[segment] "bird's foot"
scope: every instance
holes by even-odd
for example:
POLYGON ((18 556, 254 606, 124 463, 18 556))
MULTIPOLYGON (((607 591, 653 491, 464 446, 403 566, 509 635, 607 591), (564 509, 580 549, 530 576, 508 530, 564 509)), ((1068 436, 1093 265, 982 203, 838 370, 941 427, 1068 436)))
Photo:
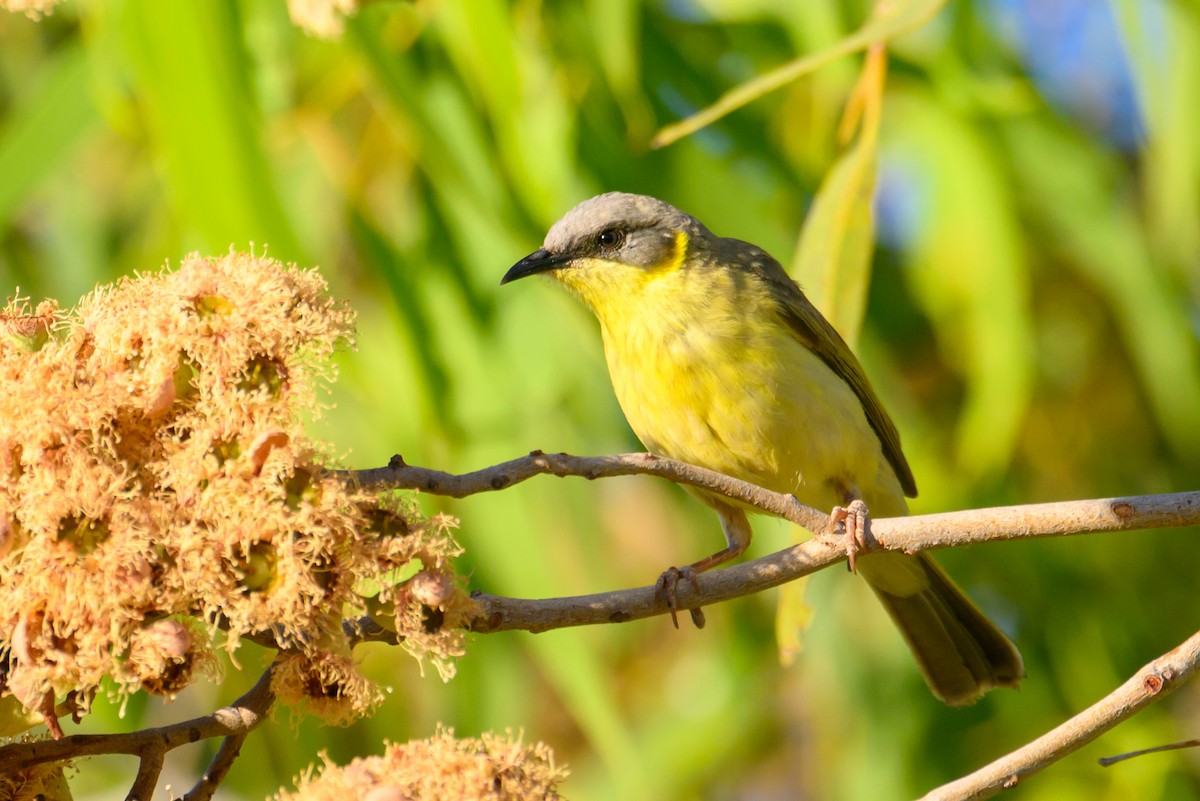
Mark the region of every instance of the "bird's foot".
MULTIPOLYGON (((669 609, 672 621, 677 630, 679 626, 677 614, 678 607, 676 593, 676 589, 680 581, 687 581, 698 594, 699 588, 697 577, 697 571, 690 566, 679 568, 672 566, 660 575, 655 586, 655 597, 664 599, 669 609)), ((689 610, 695 628, 703 628, 705 624, 705 618, 703 612, 700 608, 694 608, 689 610)))
POLYGON ((864 501, 855 498, 846 507, 838 506, 834 507, 830 516, 830 536, 840 541, 845 549, 848 567, 851 572, 856 571, 856 560, 859 553, 870 550, 871 546, 868 536, 868 525, 869 511, 864 501))

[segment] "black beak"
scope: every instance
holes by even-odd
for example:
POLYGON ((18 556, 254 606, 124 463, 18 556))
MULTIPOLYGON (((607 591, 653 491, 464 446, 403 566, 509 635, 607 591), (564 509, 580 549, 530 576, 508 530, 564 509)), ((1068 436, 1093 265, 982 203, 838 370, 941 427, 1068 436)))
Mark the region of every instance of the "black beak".
POLYGON ((521 278, 555 269, 569 262, 572 257, 568 254, 554 254, 545 249, 539 249, 524 258, 511 267, 501 280, 500 284, 503 285, 521 278))

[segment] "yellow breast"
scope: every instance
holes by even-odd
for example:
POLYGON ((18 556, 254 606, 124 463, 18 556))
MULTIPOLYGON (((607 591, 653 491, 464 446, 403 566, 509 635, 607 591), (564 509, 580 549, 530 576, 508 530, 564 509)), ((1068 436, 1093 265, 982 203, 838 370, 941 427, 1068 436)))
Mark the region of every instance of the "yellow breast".
POLYGON ((858 487, 867 501, 881 515, 904 512, 903 495, 855 393, 845 381, 800 342, 779 315, 766 287, 744 272, 717 269, 679 269, 628 276, 619 303, 592 305, 601 323, 605 350, 615 393, 634 432, 650 451, 722 472, 782 492, 794 493, 804 502, 822 509, 845 501, 834 488, 838 482, 858 487))

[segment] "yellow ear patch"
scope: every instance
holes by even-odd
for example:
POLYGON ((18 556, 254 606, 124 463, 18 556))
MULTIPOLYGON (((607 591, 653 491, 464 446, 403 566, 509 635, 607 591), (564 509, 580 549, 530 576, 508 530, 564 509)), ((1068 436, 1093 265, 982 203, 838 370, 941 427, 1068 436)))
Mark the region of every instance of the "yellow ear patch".
POLYGON ((683 231, 677 231, 675 235, 673 248, 670 255, 660 266, 656 268, 656 271, 671 272, 678 270, 683 264, 688 252, 689 238, 687 234, 683 231))

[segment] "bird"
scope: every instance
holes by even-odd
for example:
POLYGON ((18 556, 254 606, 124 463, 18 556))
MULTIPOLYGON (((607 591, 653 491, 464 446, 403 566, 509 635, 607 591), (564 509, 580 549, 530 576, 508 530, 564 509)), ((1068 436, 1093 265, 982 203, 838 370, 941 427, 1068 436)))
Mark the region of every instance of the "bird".
MULTIPOLYGON (((631 429, 650 453, 707 468, 796 498, 811 507, 834 510, 833 520, 845 520, 849 533, 861 535, 866 512, 884 517, 908 514, 906 498, 918 492, 897 431, 849 346, 774 258, 752 243, 715 235, 696 218, 655 197, 611 191, 580 202, 549 229, 541 247, 513 265, 501 279, 502 285, 536 274, 548 276, 576 295, 598 320, 613 389, 631 429)), ((1019 650, 927 554, 880 550, 859 554, 856 567, 903 635, 932 694, 952 706, 971 704, 993 687, 1016 687, 1025 672, 1019 650)), ((688 488, 718 514, 728 546, 684 568, 670 568, 659 581, 673 599, 674 584, 737 558, 749 547, 752 532, 745 507, 720 495, 688 488)))

